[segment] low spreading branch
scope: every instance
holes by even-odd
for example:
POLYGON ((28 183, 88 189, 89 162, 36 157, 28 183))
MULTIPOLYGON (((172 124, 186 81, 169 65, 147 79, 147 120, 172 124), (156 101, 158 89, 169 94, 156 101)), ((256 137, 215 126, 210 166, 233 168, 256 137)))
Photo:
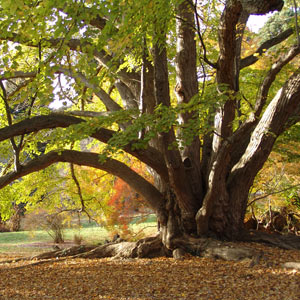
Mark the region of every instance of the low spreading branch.
POLYGON ((99 156, 97 153, 85 152, 81 152, 73 150, 64 150, 59 152, 53 151, 38 157, 24 164, 20 170, 11 172, 5 175, 0 178, 0 188, 2 188, 14 181, 28 174, 44 169, 53 164, 59 162, 66 162, 96 168, 110 173, 122 179, 146 199, 151 207, 156 211, 162 208, 164 204, 164 199, 162 194, 150 183, 126 165, 114 159, 108 159, 104 162, 99 162, 99 156))
MULTIPOLYGON (((15 136, 27 134, 40 131, 44 129, 65 128, 69 127, 69 126, 85 122, 83 119, 76 117, 64 114, 56 113, 52 114, 32 117, 32 118, 21 121, 10 126, 5 127, 0 129, 0 141, 8 139, 15 136)), ((168 172, 163 158, 161 153, 156 149, 149 146, 145 149, 139 149, 133 150, 130 143, 122 149, 132 155, 136 157, 149 166, 155 170, 162 178, 168 182, 168 172)), ((97 128, 90 136, 104 143, 108 143, 109 141, 115 133, 115 131, 109 129, 101 128, 97 128)))

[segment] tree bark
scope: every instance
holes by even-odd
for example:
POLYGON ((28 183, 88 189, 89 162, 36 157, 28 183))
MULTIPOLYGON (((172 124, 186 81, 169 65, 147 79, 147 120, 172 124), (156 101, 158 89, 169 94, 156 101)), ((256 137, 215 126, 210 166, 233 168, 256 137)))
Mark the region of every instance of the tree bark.
MULTIPOLYGON (((175 90, 179 104, 188 104, 194 97, 198 97, 198 89, 196 51, 196 45, 194 27, 194 13, 193 8, 188 1, 183 1, 178 8, 178 16, 176 22, 177 44, 176 71, 176 77, 177 81, 175 90)), ((200 141, 199 137, 196 133, 191 143, 186 145, 184 140, 183 143, 181 154, 186 172, 189 179, 188 183, 196 200, 200 207, 203 199, 202 183, 200 161, 200 141)), ((184 127, 190 126, 191 121, 198 119, 198 110, 194 110, 191 112, 184 112, 179 115, 179 122, 184 127)), ((182 131, 178 134, 184 139, 184 131, 182 131)))

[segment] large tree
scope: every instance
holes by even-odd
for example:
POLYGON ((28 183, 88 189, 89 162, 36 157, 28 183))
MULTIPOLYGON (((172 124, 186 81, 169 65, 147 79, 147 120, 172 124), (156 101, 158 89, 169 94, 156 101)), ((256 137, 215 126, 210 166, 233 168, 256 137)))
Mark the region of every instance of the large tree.
POLYGON ((295 32, 291 27, 266 41, 248 56, 242 56, 245 28, 250 14, 263 15, 283 8, 283 0, 237 0, 215 1, 163 0, 69 1, 7 1, 1 2, 1 64, 2 114, 0 138, 8 163, 0 178, 0 188, 5 187, 22 176, 41 170, 57 162, 65 162, 102 169, 121 178, 142 195, 157 215, 160 227, 158 238, 167 252, 179 248, 188 248, 197 237, 210 236, 228 239, 241 238, 249 190, 256 175, 267 159, 278 136, 300 119, 300 74, 296 63, 300 48, 295 32), (294 37, 294 45, 279 54, 266 69, 260 72, 260 85, 255 77, 248 76, 252 66, 272 47, 294 37), (154 185, 113 156, 123 150, 147 165, 155 178, 154 185), (102 144, 100 153, 83 151, 79 142, 88 137, 102 144), (65 109, 55 113, 47 108, 50 102, 59 97, 64 101, 65 109), (42 154, 34 146, 37 141, 47 143, 46 151, 42 154), (285 71, 285 82, 276 79, 284 67, 290 64, 294 66, 285 71))

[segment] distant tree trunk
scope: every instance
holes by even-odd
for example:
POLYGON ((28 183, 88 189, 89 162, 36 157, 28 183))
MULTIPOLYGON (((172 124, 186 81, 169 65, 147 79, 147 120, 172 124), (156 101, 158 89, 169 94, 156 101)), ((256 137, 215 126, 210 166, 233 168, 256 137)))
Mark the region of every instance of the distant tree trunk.
POLYGON ((1 213, 0 216, 0 232, 4 232, 7 231, 6 225, 1 216, 1 213))
POLYGON ((15 204, 13 205, 14 213, 10 219, 9 221, 10 225, 10 227, 11 231, 15 232, 20 230, 21 228, 21 220, 23 216, 24 218, 24 208, 22 204, 15 204))

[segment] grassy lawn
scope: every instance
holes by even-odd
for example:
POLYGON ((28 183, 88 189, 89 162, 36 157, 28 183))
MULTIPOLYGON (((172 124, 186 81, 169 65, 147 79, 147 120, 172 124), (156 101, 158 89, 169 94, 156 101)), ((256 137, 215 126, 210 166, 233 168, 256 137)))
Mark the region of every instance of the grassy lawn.
MULTIPOLYGON (((0 254, 25 255, 35 254, 51 250, 52 248, 52 239, 45 230, 36 230, 34 231, 26 231, 14 232, 0 233, 0 254), (49 243, 49 247, 44 245, 39 245, 42 243, 49 243)), ((83 243, 95 244, 103 242, 105 239, 109 238, 109 232, 104 228, 88 222, 82 222, 82 228, 76 229, 69 228, 64 230, 64 235, 67 247, 68 242, 73 242, 75 235, 83 237, 83 243)), ((150 216, 145 222, 138 224, 134 221, 132 222, 130 226, 136 234, 141 231, 147 236, 156 232, 156 221, 154 216, 150 216)))

